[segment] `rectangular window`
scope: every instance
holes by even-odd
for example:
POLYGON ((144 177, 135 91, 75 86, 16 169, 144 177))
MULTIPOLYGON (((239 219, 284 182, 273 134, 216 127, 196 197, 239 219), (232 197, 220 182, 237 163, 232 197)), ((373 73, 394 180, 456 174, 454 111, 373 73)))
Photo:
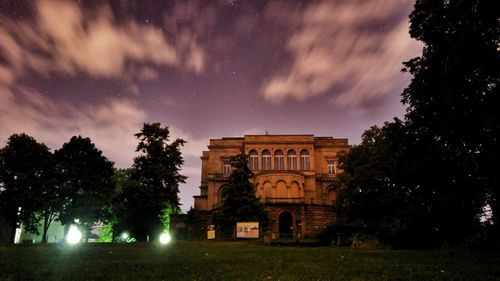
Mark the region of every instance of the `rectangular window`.
POLYGON ((271 156, 263 156, 262 159, 262 166, 263 170, 271 170, 271 156))
POLYGON ((310 170, 310 165, 309 156, 301 156, 301 170, 306 171, 310 170))
POLYGON ((276 156, 275 159, 275 169, 278 170, 284 170, 284 157, 282 156, 276 156))
POLYGON ((223 173, 225 176, 229 176, 230 175, 232 171, 230 161, 228 160, 223 160, 223 173))
POLYGON ((250 170, 254 171, 258 170, 258 156, 255 156, 251 155, 250 157, 249 166, 250 170))
POLYGON ((297 157, 293 156, 289 156, 288 158, 287 156, 287 166, 288 170, 297 170, 297 157))
POLYGON ((333 160, 327 160, 327 162, 328 174, 332 175, 336 173, 335 165, 335 161, 333 160))

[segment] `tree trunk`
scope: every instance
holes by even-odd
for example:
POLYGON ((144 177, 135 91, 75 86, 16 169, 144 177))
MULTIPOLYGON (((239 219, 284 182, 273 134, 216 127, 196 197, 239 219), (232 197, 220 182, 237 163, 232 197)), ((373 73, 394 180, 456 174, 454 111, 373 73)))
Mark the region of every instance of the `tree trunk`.
POLYGON ((116 242, 115 239, 116 239, 115 235, 116 231, 116 225, 113 225, 112 228, 112 241, 110 242, 116 242))
POLYGON ((47 232, 50 225, 49 217, 47 216, 50 216, 46 213, 48 212, 44 212, 44 221, 43 230, 42 239, 42 243, 47 243, 47 232))
POLYGON ((17 226, 16 220, 15 220, 9 224, 10 228, 11 228, 10 231, 9 243, 14 244, 15 242, 15 237, 17 226))
POLYGON ((10 228, 9 243, 14 244, 15 242, 15 237, 17 226, 17 219, 18 217, 17 212, 18 212, 17 208, 10 208, 5 218, 7 224, 10 228), (10 213, 10 217, 9 215, 10 213))

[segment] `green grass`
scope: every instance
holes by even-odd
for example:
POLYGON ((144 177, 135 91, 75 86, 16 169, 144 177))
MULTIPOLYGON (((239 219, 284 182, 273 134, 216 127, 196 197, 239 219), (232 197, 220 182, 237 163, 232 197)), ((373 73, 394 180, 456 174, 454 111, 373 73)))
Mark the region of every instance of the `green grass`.
POLYGON ((156 244, 91 244, 72 247, 61 245, 0 245, 0 280, 500 280, 500 255, 494 254, 453 251, 411 251, 367 250, 343 248, 265 246, 255 242, 178 241, 166 247, 161 247, 156 244))

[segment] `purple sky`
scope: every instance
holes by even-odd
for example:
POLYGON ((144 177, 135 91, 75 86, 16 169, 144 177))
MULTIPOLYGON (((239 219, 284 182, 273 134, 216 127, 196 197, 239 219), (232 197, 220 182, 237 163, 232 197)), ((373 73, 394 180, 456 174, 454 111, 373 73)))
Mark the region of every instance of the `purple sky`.
POLYGON ((140 130, 143 122, 159 122, 170 127, 172 134, 189 142, 182 150, 186 164, 182 173, 190 178, 181 188, 182 209, 187 210, 193 203, 192 196, 198 194, 201 164, 199 157, 211 138, 249 134, 309 134, 349 138, 351 144, 359 143, 362 132, 373 125, 380 124, 404 113, 399 94, 409 82, 409 75, 401 73, 402 62, 419 54, 422 46, 408 36, 408 17, 414 2, 406 0, 324 1, 310 2, 292 1, 72 1, 17 1, 0 0, 0 148, 11 134, 25 132, 56 150, 73 135, 87 136, 119 167, 129 167, 135 155, 136 140, 132 135, 140 130))

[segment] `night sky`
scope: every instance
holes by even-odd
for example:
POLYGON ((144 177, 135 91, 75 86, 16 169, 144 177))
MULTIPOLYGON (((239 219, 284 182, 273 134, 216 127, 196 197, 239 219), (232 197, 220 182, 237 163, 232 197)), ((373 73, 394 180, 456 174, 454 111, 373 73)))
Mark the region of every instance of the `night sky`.
POLYGON ((88 136, 118 168, 131 167, 137 142, 133 135, 140 130, 143 122, 158 122, 170 127, 173 136, 189 141, 183 150, 186 165, 182 172, 189 177, 187 184, 181 186, 182 209, 187 210, 193 203, 192 196, 198 194, 201 163, 199 157, 211 138, 249 134, 311 134, 322 136, 347 137, 351 144, 359 144, 362 132, 371 126, 404 114, 405 108, 400 102, 400 94, 411 78, 401 72, 402 62, 420 54, 421 45, 408 36, 408 15, 414 6, 411 0, 321 1, 111 1, 20 1, 0 0, 0 147, 4 146, 10 135, 24 132, 47 144, 52 150, 58 149, 74 135, 88 136))

